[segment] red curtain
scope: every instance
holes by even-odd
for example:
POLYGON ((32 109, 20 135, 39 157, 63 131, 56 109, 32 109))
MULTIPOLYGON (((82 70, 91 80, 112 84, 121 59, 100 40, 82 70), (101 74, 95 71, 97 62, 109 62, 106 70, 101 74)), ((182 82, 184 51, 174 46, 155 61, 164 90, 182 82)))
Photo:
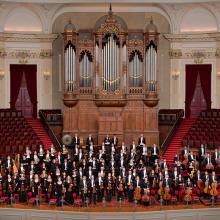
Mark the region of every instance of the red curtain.
POLYGON ((14 109, 15 109, 15 105, 19 92, 21 84, 23 73, 25 74, 25 78, 27 83, 27 88, 31 101, 31 102, 33 105, 33 117, 37 117, 37 84, 36 80, 37 66, 35 65, 22 65, 12 64, 14 65, 10 65, 11 87, 11 108, 14 109))
POLYGON ((207 105, 207 110, 211 109, 211 74, 212 66, 209 64, 205 65, 201 65, 202 67, 200 68, 199 75, 200 73, 201 86, 203 91, 204 97, 206 101, 207 105))
POLYGON ((186 117, 190 117, 190 107, 194 92, 196 84, 196 82, 198 74, 200 74, 201 85, 207 105, 207 109, 210 109, 211 107, 211 64, 203 64, 201 65, 186 65, 186 77, 185 104, 185 115, 186 117))
POLYGON ((31 101, 33 105, 33 117, 37 117, 37 85, 36 78, 37 66, 35 65, 26 65, 25 68, 25 77, 28 91, 31 101))
POLYGON ((11 109, 15 109, 15 105, 19 92, 21 84, 23 73, 24 71, 22 67, 24 65, 10 65, 10 97, 10 105, 11 109))

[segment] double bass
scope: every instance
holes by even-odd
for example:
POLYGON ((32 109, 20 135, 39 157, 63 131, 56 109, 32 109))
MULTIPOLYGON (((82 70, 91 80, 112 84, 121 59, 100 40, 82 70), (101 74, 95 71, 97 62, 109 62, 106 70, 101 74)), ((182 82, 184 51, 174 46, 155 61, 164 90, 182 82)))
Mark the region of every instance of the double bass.
POLYGON ((163 196, 164 195, 164 191, 162 183, 162 181, 160 181, 159 184, 158 194, 159 196, 163 196))

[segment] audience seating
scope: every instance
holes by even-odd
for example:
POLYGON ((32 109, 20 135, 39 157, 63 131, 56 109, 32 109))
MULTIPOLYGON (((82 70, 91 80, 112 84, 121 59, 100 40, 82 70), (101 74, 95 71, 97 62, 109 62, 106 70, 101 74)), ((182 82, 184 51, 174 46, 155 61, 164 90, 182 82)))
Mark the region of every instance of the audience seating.
POLYGON ((49 125, 50 124, 59 124, 61 123, 62 125, 62 113, 60 109, 48 109, 44 110, 40 110, 39 113, 42 113, 47 121, 49 125))
POLYGON ((179 116, 182 115, 183 117, 184 113, 184 110, 180 109, 160 109, 159 112, 159 124, 162 125, 173 125, 179 116))
POLYGON ((22 115, 21 111, 18 111, 6 109, 0 109, 0 154, 3 155, 10 155, 18 153, 24 152, 26 146, 28 145, 31 149, 32 150, 36 150, 38 145, 42 143, 32 128, 26 120, 22 115))
POLYGON ((194 124, 189 130, 186 136, 184 137, 182 142, 183 146, 189 145, 191 147, 200 147, 201 144, 206 144, 209 149, 213 149, 220 146, 220 109, 212 109, 210 110, 201 112, 200 115, 194 124))

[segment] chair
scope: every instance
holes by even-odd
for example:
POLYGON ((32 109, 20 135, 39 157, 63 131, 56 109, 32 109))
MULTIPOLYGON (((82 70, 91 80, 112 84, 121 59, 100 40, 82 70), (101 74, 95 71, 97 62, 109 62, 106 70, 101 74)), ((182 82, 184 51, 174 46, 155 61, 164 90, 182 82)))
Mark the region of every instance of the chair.
POLYGON ((57 199, 55 198, 53 198, 49 200, 49 205, 56 205, 57 203, 57 199))
POLYGON ((76 193, 73 193, 74 203, 74 205, 79 207, 82 206, 82 199, 81 198, 77 198, 77 197, 76 193))

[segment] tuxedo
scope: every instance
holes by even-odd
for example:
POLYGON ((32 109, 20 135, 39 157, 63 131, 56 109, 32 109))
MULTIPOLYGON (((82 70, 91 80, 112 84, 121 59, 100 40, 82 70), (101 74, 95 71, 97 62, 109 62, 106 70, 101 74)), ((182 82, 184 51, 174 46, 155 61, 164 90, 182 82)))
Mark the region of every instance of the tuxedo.
POLYGON ((169 186, 170 188, 171 186, 172 183, 170 178, 166 178, 168 179, 164 178, 163 181, 163 187, 169 186))
POLYGON ((145 145, 146 143, 145 138, 143 137, 139 137, 138 141, 138 145, 145 145))
POLYGON ((88 137, 86 141, 86 145, 89 146, 91 144, 89 143, 94 143, 94 141, 93 137, 88 137))
POLYGON ((77 136, 78 137, 74 136, 72 140, 72 143, 75 148, 76 145, 80 145, 80 138, 77 136))
POLYGON ((155 146, 151 148, 151 155, 154 156, 158 156, 159 154, 159 150, 157 146, 155 146))
POLYGON ((114 136, 111 141, 112 144, 114 144, 114 146, 118 146, 118 138, 115 136, 114 136))

